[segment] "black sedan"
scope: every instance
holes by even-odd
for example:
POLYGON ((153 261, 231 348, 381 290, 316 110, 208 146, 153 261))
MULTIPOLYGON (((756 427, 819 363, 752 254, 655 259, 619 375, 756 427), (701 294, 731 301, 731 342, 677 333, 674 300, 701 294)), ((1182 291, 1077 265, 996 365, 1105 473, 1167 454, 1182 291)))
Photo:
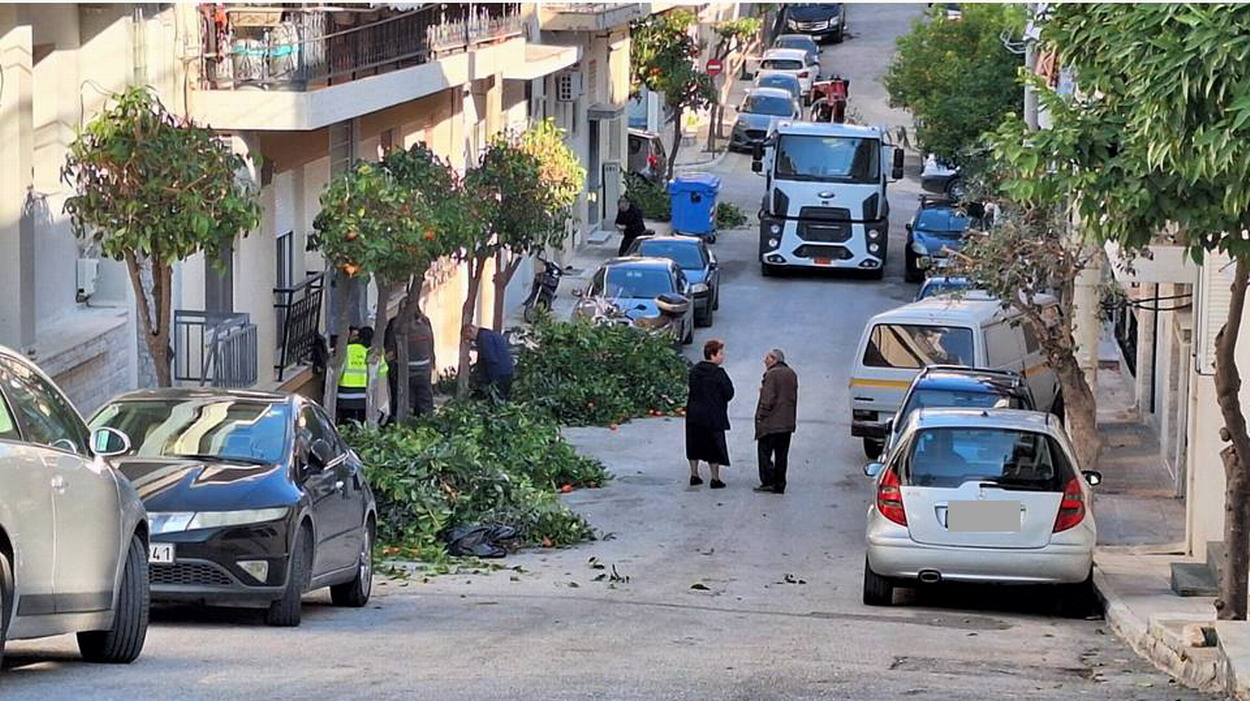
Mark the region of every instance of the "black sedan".
POLYGON ((695 307, 694 317, 696 326, 712 326, 714 313, 719 307, 719 293, 720 271, 717 260, 708 247, 706 241, 699 237, 675 235, 639 237, 631 246, 626 255, 653 258, 667 258, 673 260, 681 269, 690 285, 695 307))
POLYGON ((90 424, 116 428, 132 436, 133 446, 114 463, 131 481, 147 509, 151 526, 149 558, 152 600, 265 608, 267 624, 283 626, 299 625, 302 593, 329 585, 334 605, 364 607, 371 593, 376 512, 374 498, 355 453, 348 448, 323 410, 316 403, 296 395, 199 389, 141 390, 121 396, 99 410, 90 424))

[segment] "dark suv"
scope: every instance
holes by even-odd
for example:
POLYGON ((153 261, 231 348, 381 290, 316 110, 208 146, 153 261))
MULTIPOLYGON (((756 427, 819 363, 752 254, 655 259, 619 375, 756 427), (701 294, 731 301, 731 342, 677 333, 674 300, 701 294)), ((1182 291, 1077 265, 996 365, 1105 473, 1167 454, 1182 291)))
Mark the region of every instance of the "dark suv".
POLYGON ((797 4, 784 5, 784 33, 806 33, 818 42, 831 38, 837 44, 843 40, 847 23, 844 3, 799 3, 797 4))
POLYGON ((1001 408, 1036 410, 1034 398, 1023 376, 1013 371, 945 365, 932 365, 921 370, 911 383, 895 416, 886 422, 883 455, 888 452, 911 411, 923 408, 969 408, 978 409, 1001 408))

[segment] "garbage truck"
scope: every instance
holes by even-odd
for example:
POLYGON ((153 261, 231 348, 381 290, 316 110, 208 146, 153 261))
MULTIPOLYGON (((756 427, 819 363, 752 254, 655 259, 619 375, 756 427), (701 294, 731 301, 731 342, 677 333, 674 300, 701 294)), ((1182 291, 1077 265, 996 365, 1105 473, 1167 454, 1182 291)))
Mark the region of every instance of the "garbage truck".
POLYGON ((890 143, 886 128, 848 124, 783 121, 775 124, 765 141, 753 149, 752 171, 766 178, 766 187, 759 214, 759 257, 762 274, 768 275, 785 266, 858 270, 877 280, 883 277, 889 245, 889 207, 886 185, 902 178, 904 151, 890 143))

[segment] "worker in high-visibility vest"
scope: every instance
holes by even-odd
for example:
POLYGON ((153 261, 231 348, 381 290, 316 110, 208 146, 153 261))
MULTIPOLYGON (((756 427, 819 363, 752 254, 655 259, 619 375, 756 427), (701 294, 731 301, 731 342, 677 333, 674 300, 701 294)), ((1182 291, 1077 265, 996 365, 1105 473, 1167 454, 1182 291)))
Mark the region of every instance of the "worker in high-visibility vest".
POLYGON ((365 421, 368 384, 368 367, 367 358, 373 335, 371 327, 364 327, 350 333, 343 367, 339 379, 337 401, 337 419, 339 423, 354 421, 361 423, 365 421))

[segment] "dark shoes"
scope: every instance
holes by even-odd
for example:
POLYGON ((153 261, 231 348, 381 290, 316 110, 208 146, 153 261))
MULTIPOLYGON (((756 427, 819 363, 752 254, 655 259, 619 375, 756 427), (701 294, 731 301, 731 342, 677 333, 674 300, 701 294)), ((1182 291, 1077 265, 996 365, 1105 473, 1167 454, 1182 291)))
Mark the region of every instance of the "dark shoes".
POLYGON ((784 488, 778 489, 771 485, 760 485, 756 487, 752 490, 756 492, 765 493, 784 494, 784 488))
POLYGON ((726 485, 724 482, 717 479, 712 479, 710 483, 710 489, 722 489, 726 487, 726 485))
POLYGON ((703 480, 700 477, 691 475, 689 482, 690 486, 699 486, 703 484, 703 480))

